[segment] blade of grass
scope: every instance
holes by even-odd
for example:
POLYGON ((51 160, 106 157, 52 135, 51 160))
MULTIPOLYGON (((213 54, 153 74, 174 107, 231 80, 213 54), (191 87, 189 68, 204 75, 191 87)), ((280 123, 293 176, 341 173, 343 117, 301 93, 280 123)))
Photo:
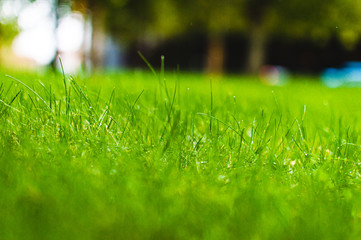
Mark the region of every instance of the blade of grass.
POLYGON ((143 55, 140 51, 137 52, 138 54, 146 64, 148 67, 152 72, 156 78, 160 81, 160 79, 155 70, 149 62, 143 55))
POLYGON ((40 99, 46 107, 50 110, 51 110, 51 109, 44 99, 35 91, 30 87, 21 81, 9 75, 5 75, 8 77, 24 86, 40 99))

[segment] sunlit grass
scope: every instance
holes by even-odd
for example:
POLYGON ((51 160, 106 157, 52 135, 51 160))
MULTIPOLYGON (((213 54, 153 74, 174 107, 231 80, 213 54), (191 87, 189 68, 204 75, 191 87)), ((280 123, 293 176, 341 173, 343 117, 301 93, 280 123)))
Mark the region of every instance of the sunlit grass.
POLYGON ((359 239, 361 226, 360 149, 361 89, 328 89, 309 79, 299 79, 284 87, 271 87, 262 85, 253 78, 241 77, 215 77, 193 74, 161 73, 156 77, 151 72, 136 71, 123 73, 76 77, 66 77, 64 82, 61 75, 9 73, 13 78, 2 75, 0 83, 0 239, 246 239, 359 239))

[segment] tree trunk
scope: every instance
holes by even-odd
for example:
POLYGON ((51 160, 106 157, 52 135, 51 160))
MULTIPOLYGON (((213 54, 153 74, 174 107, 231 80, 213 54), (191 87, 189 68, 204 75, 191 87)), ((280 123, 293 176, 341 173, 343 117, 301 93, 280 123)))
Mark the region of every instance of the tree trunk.
POLYGON ((100 9, 91 9, 92 15, 91 14, 92 30, 92 34, 91 55, 91 62, 92 70, 100 70, 104 68, 105 55, 106 43, 105 19, 105 12, 100 9))
POLYGON ((266 49, 267 41, 267 33, 263 27, 261 26, 254 26, 251 30, 249 37, 249 49, 246 69, 248 73, 254 74, 258 73, 259 70, 265 62, 266 49))
POLYGON ((49 64, 50 68, 54 71, 56 71, 58 68, 58 59, 59 55, 58 42, 56 32, 59 25, 59 14, 58 10, 59 4, 59 0, 54 0, 53 3, 53 8, 52 10, 54 14, 54 33, 53 33, 55 37, 56 44, 55 55, 54 57, 49 64))
POLYGON ((82 46, 80 50, 81 56, 81 60, 82 70, 89 73, 92 69, 92 40, 93 36, 92 17, 91 11, 89 9, 89 2, 88 0, 84 0, 82 1, 73 1, 72 8, 72 10, 81 13, 83 17, 84 37, 82 46))
POLYGON ((209 40, 207 52, 206 66, 205 70, 207 73, 216 74, 222 74, 223 72, 223 68, 225 55, 224 40, 222 35, 211 35, 210 37, 209 35, 209 40))

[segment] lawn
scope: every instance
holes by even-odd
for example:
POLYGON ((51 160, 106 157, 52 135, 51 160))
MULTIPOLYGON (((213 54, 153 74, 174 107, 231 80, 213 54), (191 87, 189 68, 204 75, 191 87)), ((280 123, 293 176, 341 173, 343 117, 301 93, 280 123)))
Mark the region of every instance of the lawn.
POLYGON ((272 87, 263 85, 254 77, 227 76, 221 77, 172 72, 153 74, 149 71, 134 71, 71 77, 58 74, 9 73, 4 71, 0 77, 0 239, 361 239, 361 138, 361 89, 353 88, 327 89, 314 79, 297 77, 284 87, 272 87))

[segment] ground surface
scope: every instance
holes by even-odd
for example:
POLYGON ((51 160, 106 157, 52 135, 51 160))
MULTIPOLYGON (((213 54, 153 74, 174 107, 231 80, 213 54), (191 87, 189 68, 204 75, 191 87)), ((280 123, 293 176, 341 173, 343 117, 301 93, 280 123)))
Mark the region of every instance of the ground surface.
POLYGON ((17 80, 1 75, 0 83, 0 239, 359 239, 361 228, 361 151, 361 89, 328 89, 309 79, 300 79, 284 87, 269 87, 247 78, 233 77, 218 78, 199 75, 167 73, 164 80, 162 73, 158 78, 150 73, 136 72, 66 78, 65 85, 61 76, 11 73, 17 80))

